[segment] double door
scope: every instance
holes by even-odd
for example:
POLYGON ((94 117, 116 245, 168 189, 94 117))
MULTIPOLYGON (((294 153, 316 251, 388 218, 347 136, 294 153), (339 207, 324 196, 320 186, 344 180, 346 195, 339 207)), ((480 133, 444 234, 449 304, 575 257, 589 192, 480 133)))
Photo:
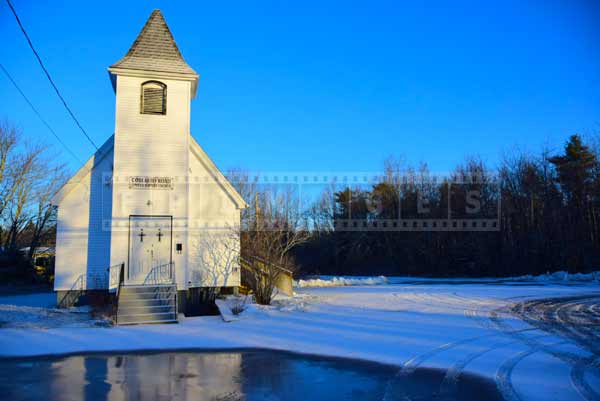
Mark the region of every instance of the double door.
POLYGON ((130 216, 129 223, 129 260, 126 281, 127 284, 143 284, 150 272, 155 268, 164 270, 168 270, 167 266, 171 263, 172 253, 172 216, 130 216))

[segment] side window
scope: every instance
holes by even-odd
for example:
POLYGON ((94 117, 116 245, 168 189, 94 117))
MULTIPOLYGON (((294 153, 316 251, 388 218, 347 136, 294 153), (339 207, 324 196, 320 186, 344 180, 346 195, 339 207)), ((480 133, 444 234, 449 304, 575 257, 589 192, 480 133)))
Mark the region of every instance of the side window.
POLYGON ((166 115, 167 88, 166 85, 157 81, 149 81, 142 84, 141 89, 141 114, 151 114, 166 115))

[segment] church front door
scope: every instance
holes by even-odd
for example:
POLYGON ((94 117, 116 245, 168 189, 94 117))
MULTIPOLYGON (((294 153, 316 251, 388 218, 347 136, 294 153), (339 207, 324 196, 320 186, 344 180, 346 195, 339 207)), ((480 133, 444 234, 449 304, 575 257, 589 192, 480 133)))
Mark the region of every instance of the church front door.
POLYGON ((149 283, 147 279, 154 268, 153 275, 158 271, 166 272, 170 271, 169 266, 172 256, 172 216, 130 216, 129 223, 129 260, 126 278, 126 284, 131 285, 149 283))

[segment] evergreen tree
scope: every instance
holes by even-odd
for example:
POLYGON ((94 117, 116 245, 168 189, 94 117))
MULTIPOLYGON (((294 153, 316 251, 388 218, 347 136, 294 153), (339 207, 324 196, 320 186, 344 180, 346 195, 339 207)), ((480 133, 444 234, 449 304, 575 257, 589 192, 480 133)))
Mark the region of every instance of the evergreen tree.
POLYGON ((580 135, 572 135, 566 145, 564 155, 559 155, 548 159, 555 167, 557 171, 557 179, 570 207, 583 207, 588 195, 591 194, 596 177, 597 160, 595 155, 588 146, 583 143, 580 135))

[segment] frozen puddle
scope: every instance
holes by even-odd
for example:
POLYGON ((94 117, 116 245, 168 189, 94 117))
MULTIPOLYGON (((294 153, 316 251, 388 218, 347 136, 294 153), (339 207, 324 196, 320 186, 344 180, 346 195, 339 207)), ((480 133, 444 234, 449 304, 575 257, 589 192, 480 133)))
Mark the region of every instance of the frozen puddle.
MULTIPOLYGON (((419 368, 409 376, 401 375, 397 367, 348 359, 320 357, 261 350, 244 351, 144 353, 117 355, 100 354, 57 358, 18 359, 0 359, 0 395, 11 400, 96 400, 191 400, 195 401, 210 400, 230 401, 239 400, 275 401, 334 400, 439 400, 441 395, 437 392, 446 372, 419 368)), ((474 376, 462 375, 454 388, 454 394, 443 394, 443 399, 464 400, 501 400, 493 382, 474 376)))

